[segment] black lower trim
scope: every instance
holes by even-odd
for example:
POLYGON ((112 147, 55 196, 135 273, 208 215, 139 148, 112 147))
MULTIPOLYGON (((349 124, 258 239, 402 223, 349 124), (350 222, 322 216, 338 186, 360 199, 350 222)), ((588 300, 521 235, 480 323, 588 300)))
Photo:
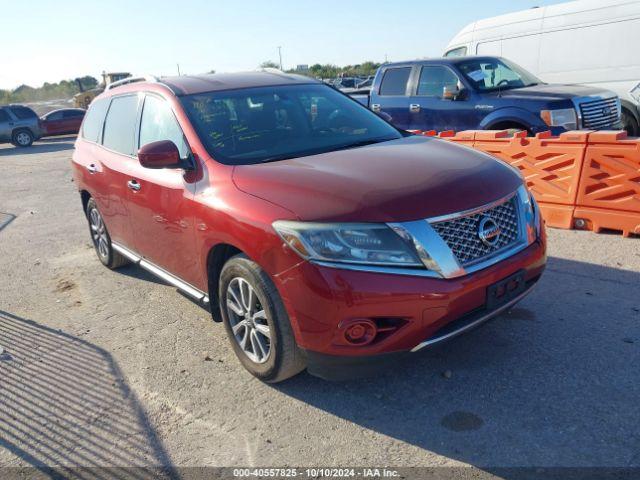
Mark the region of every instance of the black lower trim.
POLYGON ((409 352, 395 352, 376 355, 360 356, 340 356, 324 354, 308 350, 305 351, 307 359, 307 370, 310 374, 326 380, 337 381, 341 381, 373 376, 393 364, 409 356, 409 352))

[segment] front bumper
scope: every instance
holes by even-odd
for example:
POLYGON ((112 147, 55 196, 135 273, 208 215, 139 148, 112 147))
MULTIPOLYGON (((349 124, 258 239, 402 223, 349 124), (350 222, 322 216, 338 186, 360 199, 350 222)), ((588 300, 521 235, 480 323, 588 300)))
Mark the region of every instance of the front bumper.
POLYGON ((307 352, 309 372, 325 378, 347 378, 374 371, 388 361, 451 338, 470 329, 499 314, 524 297, 542 274, 547 259, 544 232, 542 237, 520 252, 492 266, 469 275, 449 279, 420 277, 345 270, 320 266, 305 261, 276 277, 276 282, 290 317, 298 345, 307 352), (379 341, 363 346, 345 345, 341 340, 340 324, 361 318, 368 319, 396 319, 404 322, 398 330, 379 341), (522 270, 527 287, 523 295, 492 311, 486 310, 487 288, 511 275, 522 270))

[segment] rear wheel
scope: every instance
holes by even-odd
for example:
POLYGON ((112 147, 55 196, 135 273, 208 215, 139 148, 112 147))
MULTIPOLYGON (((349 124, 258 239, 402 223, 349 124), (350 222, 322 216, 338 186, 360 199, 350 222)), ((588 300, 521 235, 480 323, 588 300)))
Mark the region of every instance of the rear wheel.
POLYGON ((115 269, 130 263, 128 259, 113 249, 110 237, 106 226, 94 200, 89 198, 86 209, 86 213, 89 225, 92 240, 97 256, 104 265, 111 269, 115 269))
POLYGON ((20 129, 13 132, 12 137, 12 142, 14 146, 21 147, 27 147, 31 146, 34 140, 34 136, 30 130, 26 129, 20 129))
POLYGON ((623 109, 621 117, 622 127, 627 133, 630 136, 640 136, 640 130, 638 122, 634 116, 627 110, 623 109))
POLYGON ((297 374, 306 367, 304 358, 295 341, 287 313, 276 289, 270 278, 259 266, 244 255, 236 255, 225 264, 222 270, 219 285, 219 294, 221 314, 226 331, 236 355, 245 368, 252 374, 263 381, 273 383, 281 381, 297 374))

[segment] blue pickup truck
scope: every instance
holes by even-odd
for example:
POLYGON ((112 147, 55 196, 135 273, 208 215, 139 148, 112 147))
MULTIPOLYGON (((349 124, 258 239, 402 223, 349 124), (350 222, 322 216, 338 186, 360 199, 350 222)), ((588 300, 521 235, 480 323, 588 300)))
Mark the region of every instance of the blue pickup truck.
POLYGON ((399 128, 407 130, 423 130, 514 129, 526 130, 531 134, 548 130, 555 134, 578 129, 620 129, 621 104, 619 99, 613 92, 579 85, 546 84, 521 67, 501 57, 475 56, 469 57, 443 58, 384 64, 377 72, 369 95, 353 93, 352 97, 384 116, 399 128))

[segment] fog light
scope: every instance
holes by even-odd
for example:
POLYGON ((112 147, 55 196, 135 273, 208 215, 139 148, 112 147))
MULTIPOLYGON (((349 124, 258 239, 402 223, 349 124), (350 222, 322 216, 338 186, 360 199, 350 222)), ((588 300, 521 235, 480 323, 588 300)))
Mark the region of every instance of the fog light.
POLYGON ((352 323, 345 329, 344 336, 347 341, 348 342, 355 345, 367 345, 373 341, 377 332, 377 328, 373 321, 365 319, 359 320, 352 323))

